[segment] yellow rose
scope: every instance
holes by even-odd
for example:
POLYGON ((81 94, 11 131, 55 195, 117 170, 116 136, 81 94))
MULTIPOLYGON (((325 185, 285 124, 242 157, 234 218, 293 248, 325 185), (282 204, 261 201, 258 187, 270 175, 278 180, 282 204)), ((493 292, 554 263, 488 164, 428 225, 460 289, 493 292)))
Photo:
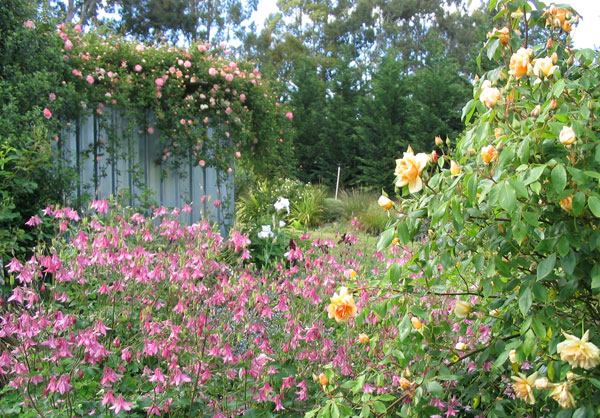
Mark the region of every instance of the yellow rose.
POLYGON ((489 80, 485 80, 482 85, 482 90, 480 94, 480 101, 486 105, 489 108, 493 107, 497 102, 501 96, 501 94, 498 88, 491 87, 491 84, 489 80))
POLYGON ((555 385, 550 395, 561 407, 566 408, 571 408, 575 406, 575 401, 572 395, 569 390, 569 382, 563 382, 563 383, 555 385))
POLYGON ((563 126, 563 127, 559 135, 559 139, 562 144, 566 146, 572 145, 576 140, 576 136, 574 131, 572 127, 567 126, 563 126))
POLYGON ((493 145, 489 145, 487 146, 482 148, 481 153, 481 157, 484 162, 488 164, 496 160, 498 156, 498 152, 497 151, 493 145))
POLYGON ((353 279, 357 277, 358 274, 357 273, 354 269, 346 269, 343 274, 345 278, 349 279, 353 279))
POLYGON ((381 195, 378 200, 378 204, 384 209, 387 210, 391 209, 393 205, 393 201, 391 200, 387 197, 383 195, 381 195))
POLYGON ((571 212, 573 208, 573 196, 571 195, 568 196, 560 200, 559 205, 560 203, 561 208, 568 212, 571 212))
POLYGON ((454 309, 454 314, 459 318, 464 318, 468 316, 472 309, 472 304, 468 302, 460 300, 456 302, 454 309))
POLYGON ((528 377, 520 373, 516 376, 511 377, 514 382, 512 388, 516 396, 521 399, 525 399, 528 404, 535 404, 535 398, 533 392, 533 387, 537 378, 538 373, 536 372, 528 377))
POLYGON ((509 73, 518 79, 527 73, 530 66, 530 57, 532 53, 532 49, 520 48, 517 52, 512 55, 509 66, 509 73))
POLYGON ((500 138, 502 136, 503 132, 502 133, 502 128, 498 127, 496 127, 494 131, 494 135, 496 139, 500 138))
POLYGON ((553 64, 553 58, 548 56, 544 58, 534 59, 533 62, 533 72, 536 77, 541 78, 543 74, 543 76, 548 77, 552 75, 559 67, 553 64))
POLYGON ((330 298, 331 303, 328 307, 328 318, 334 318, 338 322, 347 322, 352 317, 356 316, 357 312, 357 308, 352 296, 346 287, 341 287, 339 294, 335 293, 333 297, 330 298))
POLYGON ((369 343, 370 339, 366 334, 362 333, 360 334, 359 335, 359 342, 363 344, 369 343))
POLYGON ((319 383, 323 386, 327 385, 328 384, 328 380, 327 376, 323 373, 322 372, 319 376, 319 383))
POLYGON ((414 328, 418 330, 422 328, 422 323, 419 318, 415 317, 412 317, 411 320, 411 322, 414 328))
POLYGON ((450 172, 452 176, 453 176, 457 175, 461 173, 461 169, 460 165, 453 160, 451 160, 450 172))
POLYGON ((563 334, 567 339, 557 345, 557 353, 561 355, 561 360, 568 362, 573 367, 579 367, 585 369, 590 369, 600 364, 600 351, 598 347, 589 341, 589 330, 587 330, 581 339, 575 336, 563 332, 563 334))
POLYGON ((500 311, 497 309, 492 309, 494 310, 490 310, 489 313, 490 316, 496 317, 500 315, 500 311))
POLYGON ((516 364, 517 363, 516 350, 512 349, 509 353, 509 360, 512 364, 516 364))
POLYGON ((423 184, 420 175, 422 171, 429 161, 429 156, 424 153, 420 153, 415 156, 410 146, 409 147, 402 159, 397 159, 395 172, 396 176, 396 187, 402 187, 408 184, 410 193, 415 193, 421 190, 423 184))

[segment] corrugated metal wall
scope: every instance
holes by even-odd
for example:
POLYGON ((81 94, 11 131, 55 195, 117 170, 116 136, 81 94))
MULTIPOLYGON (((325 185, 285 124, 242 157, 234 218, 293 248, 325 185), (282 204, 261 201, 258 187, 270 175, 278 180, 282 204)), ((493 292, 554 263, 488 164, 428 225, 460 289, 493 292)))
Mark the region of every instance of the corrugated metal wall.
MULTIPOLYGON (((146 189, 152 192, 151 198, 159 205, 169 207, 181 207, 187 203, 192 203, 192 212, 180 215, 182 220, 190 224, 203 219, 208 219, 219 224, 223 233, 227 233, 233 222, 234 200, 233 173, 219 173, 215 168, 192 165, 191 153, 188 162, 179 165, 176 170, 169 164, 161 163, 162 149, 159 139, 161 132, 148 133, 146 128, 135 126, 123 117, 118 110, 104 108, 102 119, 95 114, 82 118, 73 124, 63 133, 59 148, 61 159, 77 170, 80 180, 79 188, 73 192, 73 197, 81 198, 87 194, 91 199, 103 199, 113 195, 126 195, 129 205, 133 207, 140 205, 142 195, 146 189), (218 199, 223 203, 216 209, 213 203, 218 199), (207 196, 203 204, 202 196, 207 196)), ((148 114, 146 126, 153 126, 153 116, 148 114)))

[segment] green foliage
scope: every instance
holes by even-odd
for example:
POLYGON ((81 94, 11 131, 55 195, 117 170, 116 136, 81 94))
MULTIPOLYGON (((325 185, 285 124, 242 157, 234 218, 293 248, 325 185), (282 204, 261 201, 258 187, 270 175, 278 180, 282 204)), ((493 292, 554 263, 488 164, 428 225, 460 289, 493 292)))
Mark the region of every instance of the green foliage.
POLYGON ((303 189, 300 195, 295 198, 291 203, 291 208, 290 219, 292 223, 305 227, 314 227, 320 225, 323 221, 323 212, 324 202, 327 195, 327 190, 324 186, 307 184, 303 189))
MULTIPOLYGON (((387 247, 395 237, 403 244, 411 243, 427 221, 429 239, 419 245, 405 272, 423 270, 423 278, 404 281, 404 286, 420 290, 419 295, 454 295, 458 301, 468 297, 475 315, 454 310, 458 318, 469 316, 469 329, 489 327, 490 339, 448 350, 421 348, 448 337, 446 325, 437 323, 429 312, 416 307, 409 312, 430 322, 417 344, 402 350, 423 353, 424 361, 418 363, 431 373, 419 380, 412 407, 415 415, 426 416, 433 399, 447 396, 435 379, 454 381, 462 403, 472 405, 471 413, 492 416, 520 416, 525 415, 570 416, 574 408, 579 416, 593 415, 599 395, 597 381, 599 374, 597 348, 579 352, 577 359, 559 344, 566 340, 564 332, 582 338, 588 330, 591 344, 600 345, 598 332, 600 286, 598 266, 600 235, 598 231, 600 160, 600 124, 599 53, 590 50, 572 51, 564 46, 569 43, 567 22, 572 22, 573 10, 553 9, 523 1, 497 1, 490 5, 499 9, 511 31, 509 40, 502 44, 496 34, 487 43, 485 52, 501 66, 484 74, 463 114, 474 121, 461 136, 446 148, 436 165, 431 160, 421 176, 424 186, 409 196, 407 189, 397 207, 399 215, 395 225, 381 235, 379 247, 387 247), (529 50, 519 49, 529 33, 523 32, 524 39, 511 30, 518 27, 533 28, 544 43, 529 50), (546 388, 536 388, 535 377, 546 377, 550 383, 546 388), (506 401, 502 389, 516 394, 517 400, 506 401), (517 371, 533 377, 527 382, 516 376, 517 371), (503 382, 501 375, 513 375, 513 381, 503 382), (528 390, 537 400, 526 403, 528 390), (460 168, 449 172, 451 160, 460 168), (491 369, 480 369, 487 361, 491 369), (466 368, 472 362, 475 373, 466 368), (521 73, 518 63, 525 63, 521 73), (556 395, 561 387, 563 396, 556 395)), ((455 328, 457 341, 469 340, 466 321, 455 328)), ((389 280, 398 280, 406 273, 393 265, 388 271, 389 280)), ((407 315, 399 325, 402 340, 411 326, 407 315)))
POLYGON ((344 214, 345 207, 344 202, 338 199, 332 198, 325 198, 323 202, 323 218, 325 222, 332 222, 337 221, 343 218, 344 214))
POLYGON ((51 107, 56 115, 63 115, 68 111, 73 93, 70 86, 61 84, 70 71, 61 51, 62 42, 55 34, 55 22, 45 18, 37 18, 34 7, 24 1, 10 0, 0 8, 0 110, 2 114, 0 121, 0 261, 28 252, 39 239, 45 236, 45 231, 24 224, 48 205, 60 202, 71 185, 72 173, 57 164, 55 140, 59 139, 60 127, 58 119, 47 120, 42 109, 51 107))

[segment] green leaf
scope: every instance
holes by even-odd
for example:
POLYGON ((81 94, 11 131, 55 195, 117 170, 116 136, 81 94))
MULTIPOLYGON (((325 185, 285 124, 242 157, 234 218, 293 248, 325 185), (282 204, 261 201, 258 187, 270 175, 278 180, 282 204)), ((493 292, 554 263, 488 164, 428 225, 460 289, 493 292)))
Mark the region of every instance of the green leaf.
POLYGON ((528 196, 527 190, 526 188, 521 181, 519 181, 513 178, 509 178, 508 180, 515 190, 518 196, 522 198, 527 198, 528 196))
POLYGON ((377 251, 381 251, 386 248, 390 245, 394 237, 395 233, 395 227, 394 229, 393 227, 386 230, 381 234, 377 243, 377 251))
POLYGON ((468 199, 471 205, 475 205, 477 201, 477 185, 478 181, 477 174, 473 173, 475 174, 471 175, 468 181, 467 186, 467 193, 468 199))
POLYGON ((385 404, 380 401, 376 401, 373 403, 373 407, 376 412, 380 414, 383 414, 387 412, 387 408, 386 408, 385 404))
POLYGON ((548 293, 546 288, 542 283, 538 282, 534 282, 532 286, 532 292, 536 300, 540 302, 546 302, 548 293))
POLYGON ((546 165, 539 165, 541 166, 536 166, 532 168, 531 169, 528 177, 523 184, 528 185, 538 180, 541 175, 545 169, 546 165))
POLYGON ((525 339, 522 346, 521 347, 522 351, 525 356, 529 356, 532 352, 535 345, 536 339, 534 332, 530 329, 526 332, 525 337, 525 339))
POLYGON ((526 288, 521 295, 518 302, 520 311, 524 316, 527 315, 532 304, 532 293, 530 288, 526 288))
POLYGON ((499 184, 499 193, 498 197, 500 206, 508 212, 511 213, 515 210, 516 206, 516 194, 514 188, 506 181, 499 184))
POLYGON ((409 334, 411 330, 411 321, 409 316, 407 312, 399 325, 399 338, 400 342, 403 342, 409 334))
POLYGON ((500 39, 496 38, 489 43, 487 47, 487 56, 489 60, 493 60, 496 52, 498 48, 500 45, 500 39))
POLYGON ((556 98, 560 97, 565 87, 565 82, 562 78, 555 83, 555 84, 552 89, 552 95, 556 98))
POLYGON ((563 165, 557 164, 553 169, 551 173, 552 186, 556 193, 561 193, 565 187, 567 182, 566 171, 563 165))
POLYGON ((444 392, 444 391, 441 385, 436 381, 431 381, 427 383, 427 391, 433 395, 437 397, 442 397, 444 392))
POLYGON ((556 261, 556 254, 552 253, 548 257, 538 264, 537 271, 537 277, 539 281, 544 278, 550 274, 554 268, 556 261))
POLYGON ((590 210, 594 216, 600 218, 600 200, 597 196, 592 196, 588 198, 588 206, 590 210))
POLYGON ((533 319, 532 324, 531 323, 533 330, 534 331, 538 338, 543 339, 546 337, 546 330, 541 320, 537 314, 533 319))
POLYGON ((572 215, 576 217, 581 215, 585 207, 586 195, 582 192, 578 192, 573 195, 573 207, 572 212, 574 214, 572 215))
POLYGON ((573 274, 576 264, 576 257, 575 252, 571 250, 568 254, 561 259, 561 266, 567 275, 569 275, 573 274))

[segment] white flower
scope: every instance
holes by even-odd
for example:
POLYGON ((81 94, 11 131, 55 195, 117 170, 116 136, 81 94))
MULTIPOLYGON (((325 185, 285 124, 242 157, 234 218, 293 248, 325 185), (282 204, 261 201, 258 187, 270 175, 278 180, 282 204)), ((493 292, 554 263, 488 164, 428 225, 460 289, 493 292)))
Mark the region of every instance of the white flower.
POLYGON ((263 225, 261 226, 261 230, 262 231, 258 232, 258 237, 262 239, 266 239, 274 236, 274 234, 271 229, 271 226, 269 225, 263 225))
POLYGON ((286 222, 281 220, 279 222, 279 226, 282 228, 286 226, 286 222))
POLYGON ((562 144, 566 146, 568 146, 574 143, 577 139, 574 131, 572 127, 567 126, 563 126, 563 127, 559 135, 559 139, 562 144))
POLYGON ((585 369, 589 369, 597 366, 600 362, 600 349, 594 344, 589 341, 589 329, 584 334, 581 339, 573 335, 562 332, 566 339, 557 345, 557 353, 561 355, 561 360, 568 362, 573 367, 579 367, 585 369))
POLYGON ((275 208, 277 212, 278 212, 283 209, 286 209, 288 214, 290 213, 290 211, 289 207, 290 203, 288 199, 281 197, 279 197, 277 201, 274 205, 275 208))

